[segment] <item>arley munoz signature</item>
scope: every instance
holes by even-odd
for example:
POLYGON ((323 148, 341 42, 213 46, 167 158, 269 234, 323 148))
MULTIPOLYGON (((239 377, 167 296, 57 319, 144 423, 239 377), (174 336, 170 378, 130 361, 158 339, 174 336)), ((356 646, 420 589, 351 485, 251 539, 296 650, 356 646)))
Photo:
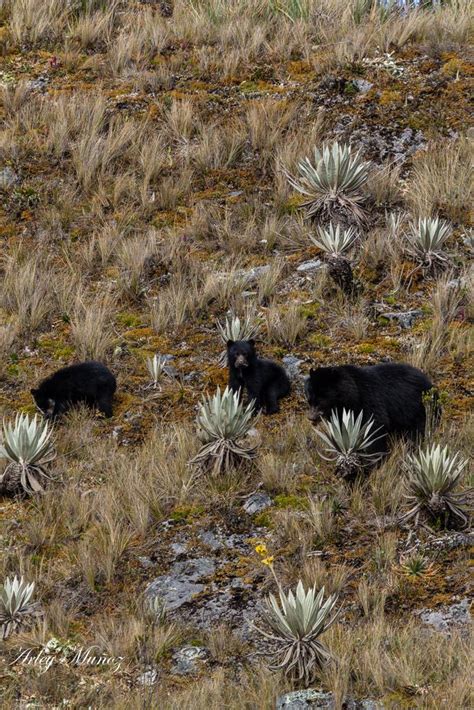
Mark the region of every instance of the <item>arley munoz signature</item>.
POLYGON ((53 665, 58 664, 73 666, 109 667, 113 673, 117 672, 120 668, 124 658, 119 656, 115 657, 104 655, 96 655, 93 653, 101 650, 97 647, 93 646, 85 649, 81 647, 76 649, 70 655, 60 654, 53 654, 43 647, 39 651, 30 648, 26 649, 20 649, 20 653, 9 665, 19 664, 39 667, 43 673, 50 669, 53 665))

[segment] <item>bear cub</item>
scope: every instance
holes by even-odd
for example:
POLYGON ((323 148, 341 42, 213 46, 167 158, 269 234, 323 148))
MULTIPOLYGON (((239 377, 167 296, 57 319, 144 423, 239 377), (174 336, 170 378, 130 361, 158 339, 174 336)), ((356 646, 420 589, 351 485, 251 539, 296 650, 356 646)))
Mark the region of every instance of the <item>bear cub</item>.
MULTIPOLYGON (((434 387, 432 382, 422 371, 410 365, 401 363, 386 363, 363 367, 348 365, 311 369, 309 377, 305 380, 305 392, 310 408, 309 418, 315 423, 320 417, 329 418, 334 408, 340 417, 344 408, 352 410, 356 416, 363 410, 365 422, 373 415, 376 428, 383 427, 379 434, 384 434, 389 436, 404 437, 415 442, 422 438, 425 432, 426 414, 422 396, 434 387)), ((388 452, 387 436, 384 437, 374 444, 373 451, 388 452)))
POLYGON ((41 382, 37 389, 30 389, 38 407, 47 418, 54 418, 66 412, 70 407, 83 402, 91 408, 96 408, 107 417, 112 417, 112 404, 113 396, 116 390, 116 378, 108 368, 100 362, 89 361, 62 368, 41 382))
POLYGON ((275 362, 257 356, 254 339, 249 340, 236 341, 228 340, 227 345, 227 351, 229 378, 229 387, 235 392, 246 389, 249 400, 255 400, 255 410, 263 409, 267 415, 279 412, 279 399, 288 395, 291 388, 290 381, 283 367, 275 362))

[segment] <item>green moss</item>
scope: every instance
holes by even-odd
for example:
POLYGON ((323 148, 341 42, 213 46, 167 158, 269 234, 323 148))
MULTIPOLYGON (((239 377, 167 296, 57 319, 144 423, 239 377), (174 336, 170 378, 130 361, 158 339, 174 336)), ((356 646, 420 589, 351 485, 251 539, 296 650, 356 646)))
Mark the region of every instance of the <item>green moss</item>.
POLYGON ((328 347, 332 345, 332 338, 323 334, 312 334, 308 339, 310 343, 318 347, 328 347))
POLYGON ((170 519, 176 522, 185 522, 197 517, 204 512, 204 508, 201 506, 181 506, 174 509, 170 516, 170 519))
POLYGON ((387 318, 383 316, 379 316, 377 319, 378 324, 384 326, 386 326, 390 324, 390 319, 387 318))
POLYGON ((132 328, 138 328, 142 323, 142 318, 135 314, 127 312, 117 314, 117 321, 125 327, 132 328))
POLYGON ((276 507, 281 508, 290 508, 298 510, 302 510, 307 509, 308 503, 306 498, 294 495, 289 495, 281 494, 276 496, 274 500, 276 507))
POLYGON ((269 528, 272 527, 272 520, 271 513, 267 511, 264 511, 255 516, 253 520, 256 526, 269 528))
POLYGON ((314 318, 317 314, 321 306, 317 303, 312 303, 310 304, 304 304, 299 307, 299 312, 302 317, 307 318, 314 318))
POLYGON ((373 344, 369 343, 363 343, 357 346, 357 351, 361 353, 372 353, 376 351, 376 347, 373 344))

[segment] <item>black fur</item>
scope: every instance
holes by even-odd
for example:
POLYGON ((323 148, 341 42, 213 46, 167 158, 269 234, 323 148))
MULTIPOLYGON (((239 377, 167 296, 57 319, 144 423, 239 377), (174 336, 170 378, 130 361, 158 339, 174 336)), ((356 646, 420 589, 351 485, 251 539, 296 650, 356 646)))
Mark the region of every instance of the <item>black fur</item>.
POLYGON ((84 403, 92 408, 96 408, 107 417, 111 417, 113 396, 116 390, 116 378, 107 367, 99 362, 89 361, 62 368, 41 382, 37 389, 30 389, 32 394, 39 409, 48 417, 54 418, 65 412, 72 406, 79 403, 84 403))
MULTIPOLYGON (((433 388, 433 384, 423 372, 407 364, 388 363, 371 366, 361 367, 349 365, 312 369, 305 383, 305 391, 310 409, 310 419, 316 421, 321 417, 328 418, 334 408, 341 417, 343 408, 353 410, 356 415, 364 411, 364 422, 373 415, 376 427, 383 427, 379 434, 385 433, 390 436, 403 437, 413 441, 421 440, 425 431, 426 413, 423 401, 423 395, 433 388)), ((388 451, 388 442, 386 436, 373 445, 377 451, 388 451)))
POLYGON ((246 389, 249 400, 255 399, 255 406, 257 410, 262 409, 268 414, 279 412, 279 399, 288 395, 291 388, 290 381, 283 367, 271 360, 258 358, 253 340, 243 341, 236 341, 228 340, 227 345, 228 368, 229 374, 229 386, 234 392, 246 389))

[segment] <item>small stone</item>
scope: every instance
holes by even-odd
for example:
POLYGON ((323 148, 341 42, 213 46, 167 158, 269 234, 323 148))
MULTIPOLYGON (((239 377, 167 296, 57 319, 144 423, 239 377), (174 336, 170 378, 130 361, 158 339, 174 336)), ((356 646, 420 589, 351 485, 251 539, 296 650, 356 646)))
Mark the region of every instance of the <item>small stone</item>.
POLYGON ((141 685, 148 686, 154 685, 158 678, 158 672, 154 669, 146 671, 137 678, 137 682, 141 685))
POLYGON ((406 329, 412 327, 416 319, 422 317, 423 313, 421 310, 411 310, 413 311, 400 312, 384 313, 380 313, 381 317, 386 318, 390 320, 397 320, 402 328, 406 329))
POLYGON ((208 654, 207 650, 203 647, 193 646, 185 646, 177 651, 173 656, 175 663, 171 672, 178 675, 191 675, 197 673, 201 664, 206 661, 208 654))
POLYGON ((313 689, 301 690, 291 692, 279 697, 276 703, 276 710, 334 710, 336 706, 333 694, 317 691, 313 689))
POLYGON ((259 492, 251 495, 247 500, 243 506, 244 509, 247 514, 252 515, 259 513, 272 505, 272 499, 264 492, 259 492))
POLYGON ((300 366, 304 361, 292 355, 286 355, 283 359, 283 363, 288 375, 292 379, 296 379, 301 377, 300 366))
POLYGON ((359 92, 363 93, 367 93, 373 86, 373 83, 363 79, 356 79, 352 81, 352 82, 359 92))
POLYGON ((304 273, 313 271, 321 269, 324 265, 320 259, 315 259, 307 261, 300 264, 297 268, 297 272, 304 273))
POLYGON ((8 166, 0 170, 0 189, 5 189, 10 187, 18 181, 18 175, 8 166))

